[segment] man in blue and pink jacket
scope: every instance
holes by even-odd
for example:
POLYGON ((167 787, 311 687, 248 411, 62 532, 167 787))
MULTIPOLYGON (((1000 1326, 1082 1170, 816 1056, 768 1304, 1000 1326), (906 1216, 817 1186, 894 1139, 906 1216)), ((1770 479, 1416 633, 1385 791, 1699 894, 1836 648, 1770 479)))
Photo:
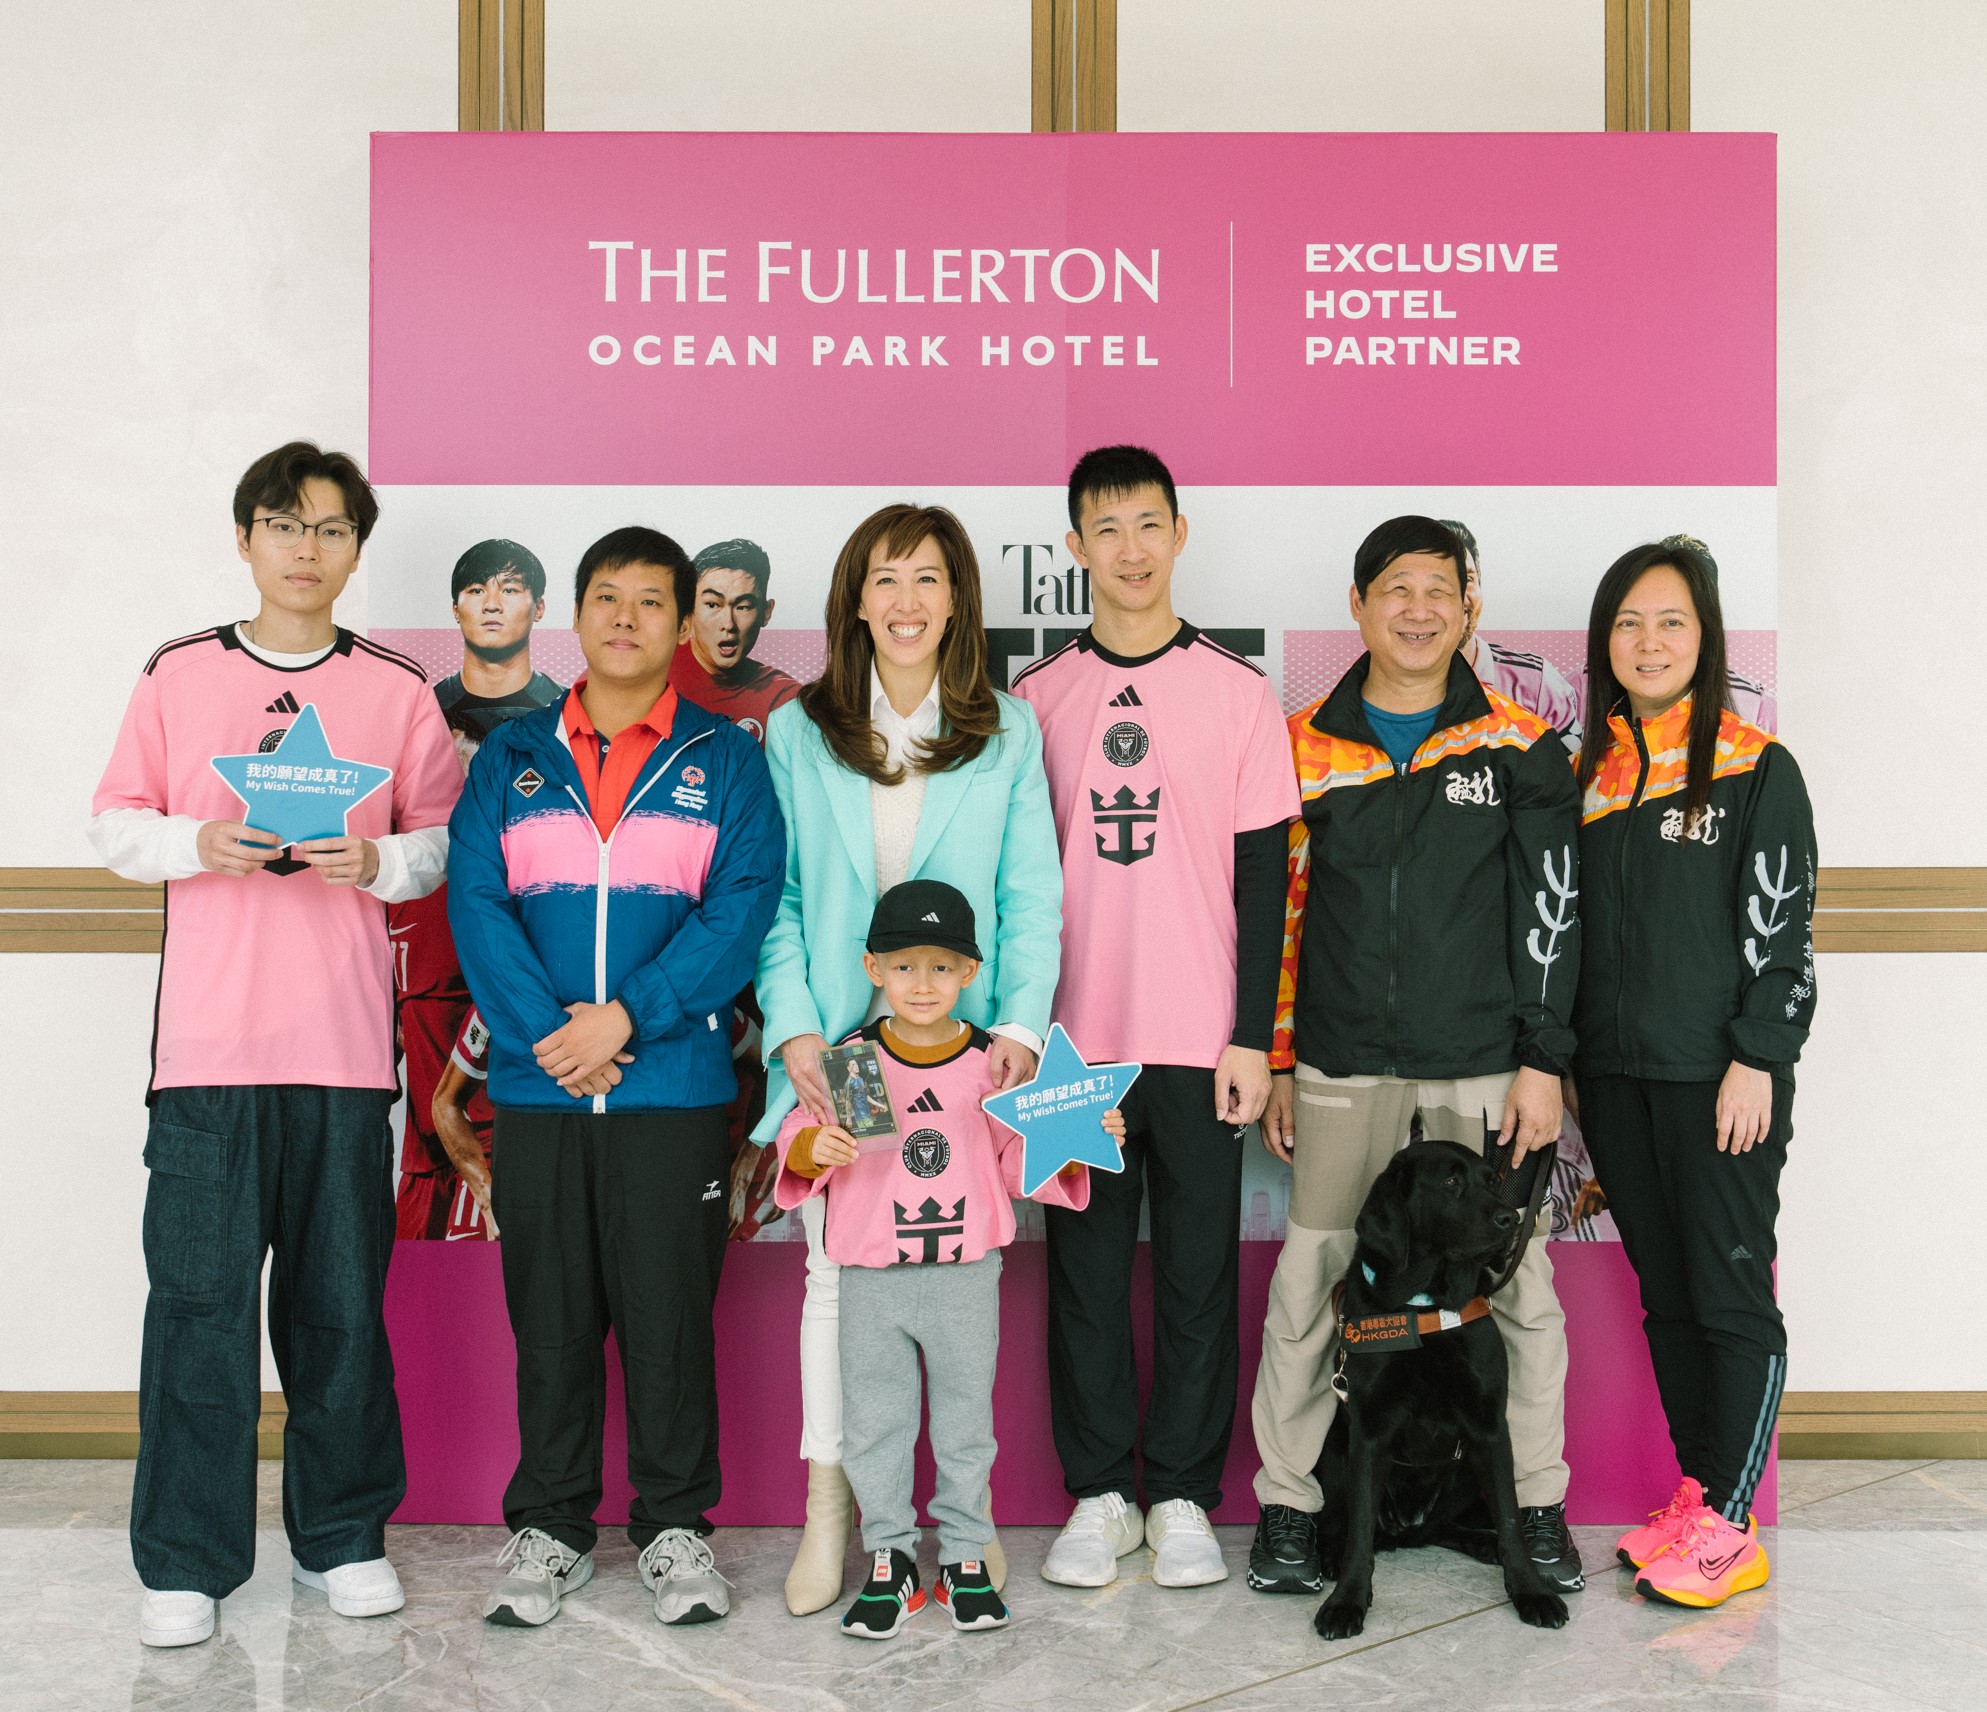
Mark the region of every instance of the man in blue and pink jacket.
POLYGON ((631 527, 603 537, 579 561, 574 620, 588 670, 563 701, 500 726, 478 752, 451 825, 449 919, 469 986, 491 1035, 489 1097, 495 1109, 492 1204, 518 1355, 519 1464, 505 1495, 509 1569, 485 1603, 491 1622, 537 1626, 556 1614, 561 1596, 590 1579, 601 1481, 605 1333, 615 1331, 626 1384, 632 1539, 661 1622, 699 1622, 724 1616, 729 1601, 704 1539, 720 1488, 712 1311, 726 1239, 727 1102, 732 1096, 730 1002, 750 978, 784 878, 785 830, 759 746, 739 728, 680 699, 668 684, 669 665, 694 582, 690 560, 670 537, 631 527))

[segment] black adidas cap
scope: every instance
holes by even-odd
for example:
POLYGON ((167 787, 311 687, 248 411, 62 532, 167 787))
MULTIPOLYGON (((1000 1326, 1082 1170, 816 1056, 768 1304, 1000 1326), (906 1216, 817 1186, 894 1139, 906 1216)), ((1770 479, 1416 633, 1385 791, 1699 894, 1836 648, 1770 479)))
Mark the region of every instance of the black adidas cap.
POLYGON ((979 961, 983 959, 977 943, 974 911, 965 896, 947 883, 917 879, 900 884, 883 895, 875 908, 866 943, 867 951, 879 955, 916 946, 936 946, 979 961))

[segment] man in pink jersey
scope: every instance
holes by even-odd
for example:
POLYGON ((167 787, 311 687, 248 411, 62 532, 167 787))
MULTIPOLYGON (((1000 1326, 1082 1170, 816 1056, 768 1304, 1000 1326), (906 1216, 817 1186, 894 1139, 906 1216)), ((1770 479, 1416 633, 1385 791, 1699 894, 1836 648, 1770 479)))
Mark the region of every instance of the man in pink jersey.
POLYGON ((1063 965, 1054 1014, 1089 1061, 1140 1061, 1146 1068, 1125 1102, 1125 1172, 1095 1177, 1087 1210, 1047 1209, 1051 1403, 1055 1439, 1075 1508, 1042 1573, 1064 1585, 1101 1586, 1116 1578, 1116 1560, 1143 1541, 1154 1548, 1154 1581, 1167 1586, 1203 1585, 1228 1574, 1206 1515, 1217 1504, 1235 1408, 1242 1141, 1266 1104, 1280 952, 1285 828, 1300 802, 1281 712, 1267 676, 1175 615, 1169 585, 1188 532, 1167 467, 1148 450, 1120 445, 1086 453, 1069 478, 1070 549, 1089 574, 1096 611, 1092 627, 1018 676, 1014 688, 1039 717, 1064 873, 1063 965), (1150 1194, 1155 1343, 1151 1395, 1140 1442, 1130 1300, 1141 1200, 1150 1194), (1149 1518, 1136 1505, 1140 1448, 1149 1518))
POLYGON ((405 1488, 400 1426, 381 1304, 394 1231, 388 1115, 394 1088, 392 979, 385 908, 439 885, 461 772, 447 728, 417 665, 334 624, 331 612, 378 514, 372 490, 351 458, 293 441, 252 464, 233 496, 237 543, 261 597, 256 616, 167 642, 144 668, 94 800, 91 841, 114 872, 166 886, 166 934, 155 1021, 144 1240, 148 1277, 140 1388, 142 1433, 129 1530, 144 1598, 140 1639, 153 1647, 198 1643, 213 1633, 216 1602, 249 1578, 254 1558, 260 1359, 257 1300, 265 1257, 273 1250, 267 1324, 286 1399, 284 1513, 296 1579, 345 1616, 383 1615, 404 1603, 382 1533, 405 1488))

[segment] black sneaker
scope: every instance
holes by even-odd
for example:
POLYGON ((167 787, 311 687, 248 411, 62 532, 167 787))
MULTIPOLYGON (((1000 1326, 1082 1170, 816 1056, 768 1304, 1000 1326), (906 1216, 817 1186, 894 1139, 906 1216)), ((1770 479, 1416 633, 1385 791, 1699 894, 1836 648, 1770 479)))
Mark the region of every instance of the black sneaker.
POLYGON ((895 1636, 910 1617, 924 1608, 927 1595, 921 1590, 914 1558, 900 1550, 888 1549, 874 1552, 872 1569, 841 1621, 841 1630, 852 1637, 879 1640, 895 1636))
POLYGON ((1264 1504, 1261 1511, 1250 1553, 1247 1581, 1252 1590, 1269 1593, 1318 1593, 1325 1583, 1319 1555, 1316 1516, 1281 1504, 1264 1504))
POLYGON ((1577 1546, 1566 1525, 1563 1502, 1550 1505, 1522 1507, 1519 1514, 1520 1532, 1528 1553, 1549 1590, 1561 1593, 1577 1592, 1584 1588, 1584 1574, 1577 1546))
POLYGON ((941 1564, 932 1596, 940 1606, 950 1611, 953 1627, 962 1630, 985 1630, 1006 1626, 1010 1614, 993 1585, 985 1565, 981 1560, 966 1560, 958 1564, 941 1564))

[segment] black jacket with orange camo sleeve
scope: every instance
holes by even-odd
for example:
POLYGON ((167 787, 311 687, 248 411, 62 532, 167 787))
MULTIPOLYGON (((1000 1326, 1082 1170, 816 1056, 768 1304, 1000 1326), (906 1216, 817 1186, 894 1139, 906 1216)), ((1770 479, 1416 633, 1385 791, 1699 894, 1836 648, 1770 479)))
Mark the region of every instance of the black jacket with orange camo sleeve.
POLYGON ((1363 714, 1363 692, 1370 661, 1364 656, 1326 698, 1288 720, 1302 796, 1302 818, 1292 825, 1284 950, 1272 1068, 1289 1069, 1298 1060, 1330 1076, 1368 1074, 1443 1080, 1508 1072, 1522 1065, 1557 1075, 1568 1069, 1575 1041, 1570 1022, 1581 953, 1578 908, 1578 794, 1561 741, 1547 722, 1482 684, 1457 655, 1434 727, 1405 767, 1395 767, 1363 714))
POLYGON ((1814 1010, 1816 988, 1811 926, 1817 876, 1813 814, 1799 767, 1778 740, 1726 710, 1721 719, 1710 802, 1688 825, 1683 805, 1691 699, 1647 721, 1631 720, 1620 707, 1609 718, 1612 742, 1584 795, 1581 846, 1585 932, 1577 1013, 1579 1073, 1681 1081, 1717 1081, 1733 1061, 1788 1076, 1805 1043, 1814 1010))

